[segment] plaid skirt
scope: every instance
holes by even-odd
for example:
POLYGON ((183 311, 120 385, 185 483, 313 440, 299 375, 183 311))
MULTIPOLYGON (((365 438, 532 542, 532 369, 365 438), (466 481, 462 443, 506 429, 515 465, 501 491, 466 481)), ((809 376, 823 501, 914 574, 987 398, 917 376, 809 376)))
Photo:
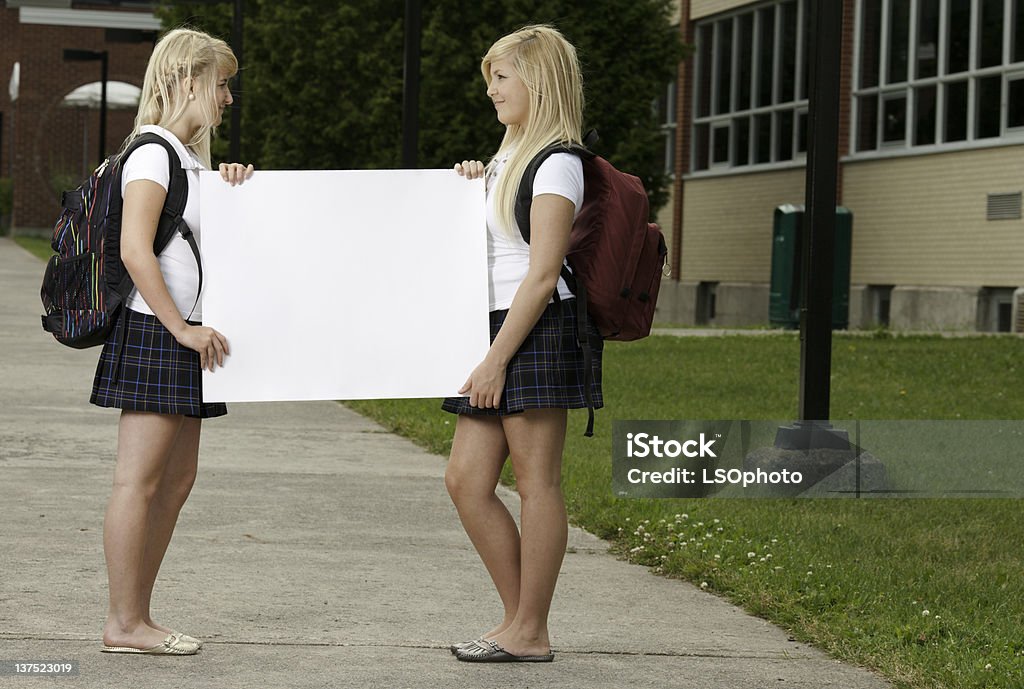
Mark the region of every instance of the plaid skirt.
MULTIPOLYGON (((451 397, 444 400, 441 409, 457 414, 503 416, 534 408, 560 408, 573 409, 586 407, 584 392, 584 359, 582 350, 577 341, 577 320, 575 314, 576 300, 570 299, 549 304, 507 367, 505 385, 498 408, 478 408, 469 405, 469 397, 451 397)), ((595 410, 603 406, 601 376, 603 344, 594 324, 590 321, 587 328, 591 343, 592 399, 595 410)), ((490 312, 490 338, 493 342, 507 315, 507 309, 490 312)))
POLYGON ((199 354, 179 344, 155 316, 137 312, 124 307, 102 350, 96 372, 90 402, 99 406, 120 408, 126 410, 206 418, 220 416, 228 413, 224 403, 202 403, 202 381, 199 354))

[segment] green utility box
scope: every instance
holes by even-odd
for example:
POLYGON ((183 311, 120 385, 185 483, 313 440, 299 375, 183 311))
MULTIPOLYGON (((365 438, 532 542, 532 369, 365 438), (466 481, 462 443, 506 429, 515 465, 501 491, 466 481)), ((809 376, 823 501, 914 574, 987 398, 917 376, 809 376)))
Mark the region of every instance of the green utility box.
MULTIPOLYGON (((781 205, 774 210, 769 316, 770 324, 795 329, 800 327, 800 300, 802 280, 802 267, 801 246, 804 221, 804 205, 781 205)), ((849 321, 849 302, 851 255, 852 215, 848 209, 837 206, 834 251, 832 319, 832 329, 847 329, 849 321)))

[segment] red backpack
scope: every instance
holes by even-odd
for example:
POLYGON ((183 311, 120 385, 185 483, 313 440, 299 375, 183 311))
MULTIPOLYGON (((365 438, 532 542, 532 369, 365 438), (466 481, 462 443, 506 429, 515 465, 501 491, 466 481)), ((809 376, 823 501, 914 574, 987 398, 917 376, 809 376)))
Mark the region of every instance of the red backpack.
MULTIPOLYGON (((603 339, 627 341, 646 337, 650 333, 667 253, 666 241, 658 225, 649 222, 649 200, 640 179, 619 170, 584 146, 555 144, 538 153, 525 171, 516 196, 515 217, 524 240, 529 243, 533 182, 540 165, 553 153, 570 153, 581 157, 584 174, 584 200, 572 228, 567 259, 570 270, 563 266, 561 275, 577 300, 577 318, 587 375, 585 388, 590 416, 586 435, 592 435, 593 409, 590 398, 590 343, 585 336, 586 318, 591 318, 603 339)), ((598 138, 592 131, 585 140, 591 146, 598 138)))

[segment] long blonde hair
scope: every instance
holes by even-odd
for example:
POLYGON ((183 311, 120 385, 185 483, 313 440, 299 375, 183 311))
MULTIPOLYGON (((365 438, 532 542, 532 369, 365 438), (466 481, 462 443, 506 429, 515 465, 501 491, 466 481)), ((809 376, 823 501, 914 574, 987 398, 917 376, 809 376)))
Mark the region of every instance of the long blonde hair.
POLYGON ((510 236, 517 235, 514 213, 515 197, 524 172, 535 155, 552 143, 581 143, 583 92, 581 71, 575 48, 558 30, 549 25, 531 25, 514 32, 496 41, 482 59, 481 68, 486 83, 490 83, 492 62, 508 59, 529 92, 529 113, 525 124, 508 124, 500 147, 488 167, 489 172, 498 159, 511 152, 495 189, 495 210, 505 232, 510 236))
POLYGON ((221 75, 233 76, 238 70, 237 60, 230 48, 224 41, 195 30, 180 28, 167 32, 156 45, 147 65, 141 97, 133 131, 125 141, 125 147, 139 135, 142 126, 149 124, 167 127, 182 117, 189 101, 187 95, 191 89, 195 94, 203 115, 203 122, 187 145, 207 167, 211 167, 210 154, 210 142, 218 117, 217 84, 221 75))

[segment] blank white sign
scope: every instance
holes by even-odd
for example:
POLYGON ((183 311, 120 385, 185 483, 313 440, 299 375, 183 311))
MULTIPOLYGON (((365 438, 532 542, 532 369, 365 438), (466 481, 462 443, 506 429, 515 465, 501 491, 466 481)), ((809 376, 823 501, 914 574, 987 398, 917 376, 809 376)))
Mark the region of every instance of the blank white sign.
POLYGON ((482 180, 468 181, 450 170, 381 170, 373 171, 259 171, 241 185, 230 187, 214 172, 200 173, 202 248, 204 268, 203 321, 226 336, 232 353, 221 369, 203 372, 204 400, 229 402, 252 401, 438 397, 454 395, 487 352, 489 337, 484 189, 482 180))

